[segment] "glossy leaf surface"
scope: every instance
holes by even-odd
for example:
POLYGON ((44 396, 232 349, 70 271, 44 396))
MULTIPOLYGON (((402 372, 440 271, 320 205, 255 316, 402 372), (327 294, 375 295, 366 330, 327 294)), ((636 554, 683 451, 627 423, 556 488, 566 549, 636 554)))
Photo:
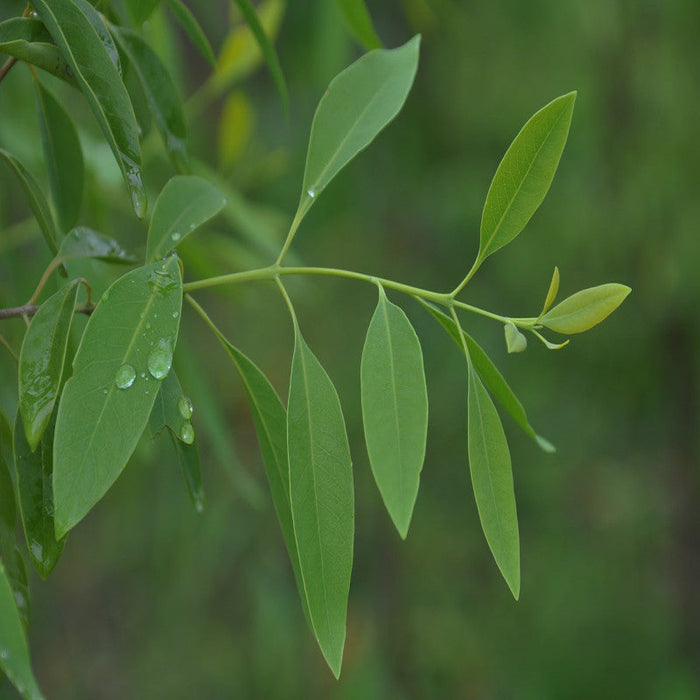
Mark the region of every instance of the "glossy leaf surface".
POLYGON ((405 313, 387 299, 384 289, 380 287, 378 304, 369 326, 362 355, 361 368, 361 396, 365 438, 374 477, 388 511, 402 538, 406 538, 418 492, 420 475, 425 454, 428 419, 428 400, 422 352, 419 340, 405 313))
POLYGON ((162 380, 169 372, 178 334, 182 297, 182 285, 178 260, 173 256, 164 261, 138 268, 118 279, 106 292, 89 320, 73 363, 74 373, 66 384, 59 406, 54 447, 54 487, 56 534, 59 538, 81 520, 105 493, 120 474, 132 453, 149 417, 162 380))
POLYGON ((471 363, 469 367, 468 414, 468 448, 470 469, 474 494, 483 530, 496 562, 517 601, 520 590, 520 563, 518 526, 510 454, 500 419, 493 403, 471 363))
POLYGON ((405 102, 417 69, 420 37, 416 36, 404 45, 394 50, 377 50, 366 54, 334 78, 319 103, 312 124, 298 216, 306 212, 315 199, 342 168, 358 153, 370 144, 381 130, 395 117, 405 102))
POLYGON ((165 0, 172 13, 182 28, 189 37, 192 42, 206 60, 213 66, 215 66, 216 60, 210 43, 199 23, 187 6, 180 0, 165 0))
POLYGON ((55 420, 51 422, 47 430, 42 437, 38 446, 33 450, 27 441, 19 417, 15 424, 14 439, 15 465, 20 511, 28 549, 33 563, 42 578, 47 578, 57 562, 64 548, 65 538, 57 541, 54 526, 54 507, 52 483, 53 461, 53 443, 55 420))
POLYGON ((71 0, 36 0, 33 4, 56 43, 62 50, 83 93, 86 97, 96 119, 116 159, 130 192, 135 212, 140 218, 145 215, 147 203, 141 177, 141 156, 136 121, 129 97, 118 70, 98 33, 85 13, 71 0))
POLYGON ((175 176, 166 183, 156 202, 148 231, 147 250, 147 262, 161 257, 176 246, 198 227, 219 213, 226 204, 226 200, 216 187, 198 176, 175 176))
POLYGON ((19 405, 26 438, 31 450, 35 450, 50 419, 56 402, 64 369, 71 325, 77 300, 79 281, 74 281, 45 301, 34 316, 25 335, 20 353, 19 366, 19 405))
POLYGON ((120 75, 122 74, 122 69, 118 49, 103 17, 88 0, 72 0, 84 14, 92 26, 101 41, 111 60, 120 75))
POLYGON ((499 166, 490 186, 482 215, 478 261, 482 260, 508 243, 520 233, 542 202, 552 181, 567 139, 575 101, 576 93, 572 92, 555 99, 530 118, 508 149, 499 166))
POLYGON ((336 0, 339 7, 350 29, 355 36, 367 50, 377 49, 382 47, 382 43, 376 33, 371 18, 364 0, 336 0))
POLYGON ((339 677, 346 634, 346 615, 353 555, 354 519, 354 498, 352 469, 348 441, 340 401, 331 380, 304 340, 297 327, 289 391, 287 432, 289 463, 291 508, 302 578, 312 627, 324 656, 335 676, 339 677))
POLYGON ((57 256, 62 260, 70 260, 91 258, 106 262, 127 264, 135 262, 136 258, 121 247, 118 242, 87 227, 76 227, 63 239, 57 256))
POLYGON ((630 287, 615 283, 609 283, 579 291, 564 300, 545 314, 539 321, 542 325, 556 332, 567 334, 573 334, 583 332, 600 323, 620 305, 631 291, 630 287))

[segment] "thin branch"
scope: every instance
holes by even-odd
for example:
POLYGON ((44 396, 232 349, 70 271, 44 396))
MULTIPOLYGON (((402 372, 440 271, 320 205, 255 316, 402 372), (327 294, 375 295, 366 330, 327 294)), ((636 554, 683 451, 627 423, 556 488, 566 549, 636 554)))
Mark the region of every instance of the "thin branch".
POLYGON ((12 56, 0 67, 0 82, 2 81, 10 70, 15 64, 18 60, 16 57, 12 56))
MULTIPOLYGON (((27 304, 21 306, 2 309, 0 309, 0 320, 4 319, 20 317, 31 317, 36 314, 40 307, 39 305, 27 304)), ((94 311, 95 305, 91 304, 86 304, 75 309, 75 313, 81 313, 89 316, 94 311)))
POLYGON ((19 362, 18 356, 13 349, 6 339, 0 334, 0 344, 4 346, 17 363, 19 362))

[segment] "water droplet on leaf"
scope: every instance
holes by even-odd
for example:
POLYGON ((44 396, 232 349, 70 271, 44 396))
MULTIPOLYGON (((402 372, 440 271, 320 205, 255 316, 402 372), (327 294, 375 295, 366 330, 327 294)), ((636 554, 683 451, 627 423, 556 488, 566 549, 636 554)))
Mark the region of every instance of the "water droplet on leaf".
POLYGON ((193 411, 193 406, 192 402, 190 398, 185 396, 181 396, 178 401, 178 409, 181 415, 185 420, 189 420, 191 418, 193 411))
POLYGON ((316 192, 314 188, 312 187, 307 190, 307 194, 312 198, 314 198, 316 194, 316 192))
POLYGON ((132 386, 136 377, 136 372, 133 366, 129 364, 124 364, 118 369, 115 379, 116 386, 120 389, 126 389, 132 386))
POLYGON ((195 439, 195 434, 194 429, 192 425, 189 421, 185 421, 181 427, 180 432, 180 437, 182 441, 189 445, 193 444, 195 439))
POLYGON ((156 347, 149 355, 147 363, 148 369, 151 375, 157 379, 162 379, 167 375, 171 368, 172 362, 172 352, 170 342, 165 339, 161 339, 156 347))
POLYGON ((178 232, 175 232, 171 234, 171 239, 174 241, 176 241, 180 240, 181 236, 182 235, 178 232))

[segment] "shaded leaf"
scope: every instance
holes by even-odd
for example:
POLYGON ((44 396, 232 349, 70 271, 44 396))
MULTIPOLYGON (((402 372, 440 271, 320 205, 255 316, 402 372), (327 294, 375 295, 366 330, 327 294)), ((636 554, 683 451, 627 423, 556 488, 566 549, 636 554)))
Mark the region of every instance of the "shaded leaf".
POLYGON ((134 24, 139 25, 147 20, 158 5, 161 0, 126 0, 126 4, 134 24))
POLYGON ((338 396, 330 379, 296 328, 294 352, 289 390, 287 436, 288 441, 291 507, 301 572, 312 627, 324 656, 335 676, 339 677, 346 634, 346 615, 353 555, 354 519, 354 500, 352 466, 344 420, 338 396))
POLYGON ((554 100, 533 115, 523 127, 503 157, 490 186, 482 215, 480 237, 480 246, 477 260, 481 261, 494 252, 508 243, 520 233, 544 199, 555 173, 567 139, 577 92, 571 92, 554 100))
POLYGON ((376 49, 383 47, 381 41, 377 35, 372 22, 371 18, 364 0, 336 0, 339 7, 350 29, 354 35, 367 50, 376 49))
POLYGON ((527 339, 513 323, 509 321, 509 323, 504 324, 504 334, 508 353, 519 353, 525 351, 527 344, 527 339))
POLYGON ((101 14, 86 0, 72 0, 85 15, 102 42, 104 47, 118 72, 121 76, 122 70, 120 60, 119 53, 114 40, 101 14))
POLYGON ((548 312, 540 319, 540 323, 551 330, 565 334, 573 334, 583 332, 600 323, 620 305, 631 291, 629 287, 621 284, 609 283, 579 291, 564 300, 548 312))
POLYGON ((14 532, 17 519, 17 512, 15 498, 15 489, 13 477, 14 471, 13 442, 12 431, 5 415, 0 410, 0 527, 4 527, 8 532, 14 532))
POLYGON ((419 480, 425 454, 428 419, 428 399, 421 346, 418 337, 402 309, 388 301, 384 289, 380 286, 378 305, 370 322, 362 354, 361 371, 361 390, 364 433, 373 474, 385 504, 402 538, 406 538, 419 487, 419 480))
POLYGON ((219 161, 224 168, 228 168, 239 160, 250 140, 253 129, 254 115, 252 103, 243 91, 234 90, 226 98, 222 108, 217 131, 219 161))
POLYGON ((87 227, 76 227, 62 241, 58 254, 59 259, 67 261, 69 260, 90 258, 112 263, 133 263, 137 259, 121 247, 118 242, 87 227))
POLYGON ((189 37, 192 42, 206 60, 213 66, 217 63, 210 43, 199 23, 186 5, 180 0, 165 0, 172 13, 182 28, 189 37))
POLYGON ((138 268, 119 278, 105 293, 89 320, 73 363, 74 373, 66 384, 59 404, 54 447, 54 487, 56 534, 59 538, 81 520, 105 493, 120 474, 132 453, 149 417, 162 380, 169 371, 178 334, 182 296, 182 285, 178 258, 173 256, 164 261, 138 268))
POLYGON ((26 439, 31 452, 36 449, 43 433, 51 418, 58 395, 65 364, 71 326, 80 284, 76 279, 44 302, 34 316, 25 334, 19 358, 19 406, 26 439))
POLYGON ((226 204, 226 200, 216 187, 198 176, 175 176, 167 182, 156 201, 148 232, 147 249, 147 262, 163 256, 197 228, 220 212, 226 204))

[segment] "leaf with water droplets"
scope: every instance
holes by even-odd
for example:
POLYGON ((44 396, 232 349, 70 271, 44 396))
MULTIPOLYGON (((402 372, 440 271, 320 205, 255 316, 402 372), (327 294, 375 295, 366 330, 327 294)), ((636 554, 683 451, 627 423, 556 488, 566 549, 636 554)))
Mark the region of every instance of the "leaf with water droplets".
POLYGON ((165 0, 172 13, 182 28, 189 37, 192 42, 206 60, 213 66, 217 63, 210 43, 199 23, 186 5, 180 0, 165 0))
POLYGON ((63 240, 59 249, 58 257, 65 261, 90 258, 112 263, 122 263, 127 264, 135 262, 136 258, 121 247, 117 241, 86 227, 81 226, 73 229, 63 240))
POLYGON ((25 435, 31 450, 35 450, 51 417, 58 394, 64 368, 71 326, 78 294, 79 282, 74 281, 45 301, 34 316, 25 334, 20 354, 18 375, 19 393, 19 404, 25 435))
POLYGON ((118 70, 98 33, 83 9, 70 0, 34 0, 33 5, 56 43, 62 50, 89 105, 113 152, 129 190, 136 215, 141 218, 146 214, 146 197, 141 177, 141 155, 136 120, 129 96, 118 70))
POLYGON ((182 284, 178 259, 174 256, 163 261, 138 268, 119 278, 105 293, 89 320, 73 363, 74 374, 67 382, 59 404, 54 447, 54 488, 56 533, 59 538, 81 520, 102 497, 119 475, 130 457, 147 422, 161 383, 149 371, 149 359, 154 351, 168 353, 164 361, 169 366, 177 340, 182 299, 182 284), (120 372, 131 374, 131 370, 121 370, 127 364, 133 369, 133 381, 125 388, 119 388, 120 372))
POLYGON ((349 27, 353 34, 367 50, 377 49, 382 47, 381 41, 377 35, 373 25, 372 20, 364 0, 335 0, 340 9, 349 27))
POLYGON ((219 213, 227 202, 218 189, 204 179, 197 176, 179 175, 172 178, 167 182, 156 201, 148 232, 146 261, 158 259, 181 243, 183 239, 207 221, 219 213))

